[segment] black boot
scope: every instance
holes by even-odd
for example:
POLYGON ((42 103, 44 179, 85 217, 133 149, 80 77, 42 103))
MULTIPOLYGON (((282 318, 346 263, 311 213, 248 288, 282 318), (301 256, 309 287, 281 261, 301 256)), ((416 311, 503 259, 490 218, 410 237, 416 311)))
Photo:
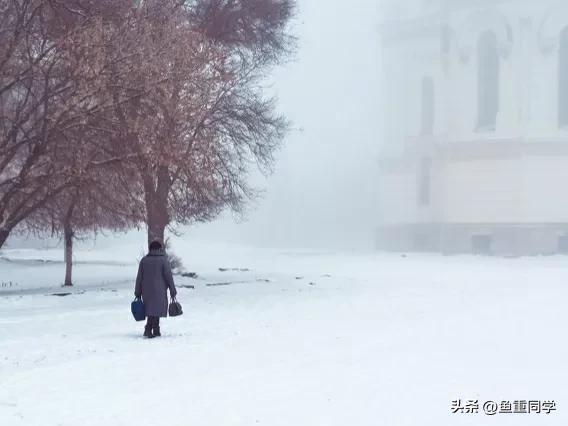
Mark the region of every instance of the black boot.
POLYGON ((148 316, 147 322, 143 336, 149 338, 153 338, 152 330, 154 322, 153 317, 148 316))
POLYGON ((161 336, 159 324, 159 317, 156 317, 154 320, 153 327, 152 331, 153 337, 157 337, 161 336))
POLYGON ((154 337, 152 333, 152 329, 151 326, 147 325, 146 324, 143 336, 149 338, 150 338, 154 337))

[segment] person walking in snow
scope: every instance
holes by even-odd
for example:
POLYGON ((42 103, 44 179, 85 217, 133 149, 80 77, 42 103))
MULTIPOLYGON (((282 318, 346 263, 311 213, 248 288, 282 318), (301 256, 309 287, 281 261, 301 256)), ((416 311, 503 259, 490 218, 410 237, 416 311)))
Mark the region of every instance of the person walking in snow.
POLYGON ((135 296, 143 300, 147 317, 147 322, 144 332, 144 337, 151 338, 161 336, 159 323, 161 317, 166 317, 168 310, 168 300, 167 289, 169 289, 171 298, 175 299, 177 292, 174 282, 168 258, 160 241, 155 240, 150 243, 149 248, 149 252, 140 262, 136 281, 135 292, 135 296))

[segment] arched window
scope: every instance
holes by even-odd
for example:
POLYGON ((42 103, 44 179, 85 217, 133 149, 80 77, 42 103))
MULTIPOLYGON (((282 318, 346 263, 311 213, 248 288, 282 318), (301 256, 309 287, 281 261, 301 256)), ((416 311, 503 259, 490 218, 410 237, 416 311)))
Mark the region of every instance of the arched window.
POLYGON ((559 97, 558 109, 559 119, 559 127, 568 127, 568 26, 560 33, 559 54, 558 81, 559 85, 558 93, 559 97))
POLYGON ((435 114, 434 81, 432 77, 427 76, 422 79, 422 116, 421 131, 422 135, 432 135, 433 133, 435 114))
POLYGON ((499 107, 499 86, 500 64, 497 41, 497 37, 493 31, 486 31, 480 37, 478 43, 478 115, 477 130, 484 131, 488 131, 495 130, 496 126, 497 115, 499 107))

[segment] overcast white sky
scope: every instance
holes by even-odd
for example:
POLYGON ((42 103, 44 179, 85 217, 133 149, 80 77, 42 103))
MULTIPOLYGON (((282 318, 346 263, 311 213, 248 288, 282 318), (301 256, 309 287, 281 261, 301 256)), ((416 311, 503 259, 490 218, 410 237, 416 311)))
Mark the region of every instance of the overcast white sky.
POLYGON ((276 73, 276 86, 280 100, 280 110, 293 120, 295 127, 302 130, 292 132, 278 156, 275 174, 263 185, 267 191, 264 199, 259 201, 257 209, 249 214, 247 222, 235 225, 229 217, 212 225, 201 226, 189 234, 219 237, 264 245, 306 247, 370 247, 373 243, 376 220, 376 190, 377 157, 381 134, 381 123, 379 83, 381 78, 379 66, 380 58, 378 0, 331 0, 325 1, 299 0, 299 15, 294 29, 300 41, 297 60, 276 73))

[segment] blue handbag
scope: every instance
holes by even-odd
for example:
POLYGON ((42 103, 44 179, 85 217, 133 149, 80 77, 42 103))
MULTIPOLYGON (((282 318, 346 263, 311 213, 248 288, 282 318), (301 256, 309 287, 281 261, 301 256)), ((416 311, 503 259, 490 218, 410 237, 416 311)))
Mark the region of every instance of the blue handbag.
POLYGON ((133 316, 136 321, 144 321, 146 318, 145 307, 143 302, 140 298, 136 298, 131 304, 131 311, 133 316))

